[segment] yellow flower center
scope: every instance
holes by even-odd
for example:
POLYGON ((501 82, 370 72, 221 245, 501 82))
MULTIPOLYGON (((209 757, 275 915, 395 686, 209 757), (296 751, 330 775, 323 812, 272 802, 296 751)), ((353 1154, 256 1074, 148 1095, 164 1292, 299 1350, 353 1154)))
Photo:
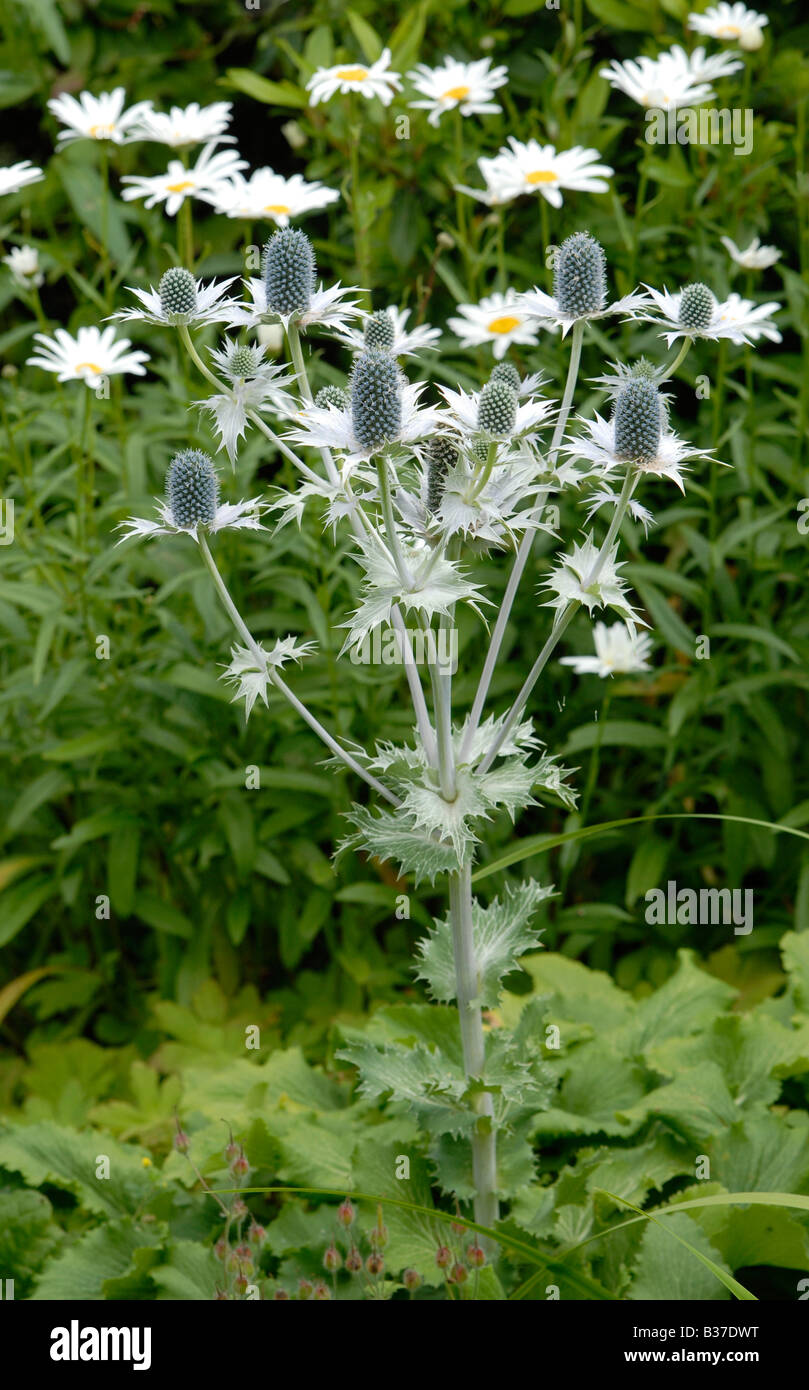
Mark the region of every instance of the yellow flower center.
POLYGON ((545 183, 550 183, 558 181, 558 175, 555 171, 549 170, 537 170, 526 173, 525 177, 527 183, 533 185, 545 183))
POLYGON ((442 99, 447 100, 454 100, 459 101, 470 94, 470 88, 467 86, 458 86, 446 90, 442 95, 442 99))
POLYGON ((103 139, 111 137, 114 132, 115 128, 113 124, 95 124, 89 128, 88 133, 91 138, 98 139, 103 139))
POLYGON ((173 193, 181 193, 193 188, 195 186, 193 180, 187 180, 172 184, 167 185, 167 191, 173 193))
POLYGON ((336 76, 341 80, 362 82, 367 78, 368 74, 367 69, 360 67, 339 69, 336 76))
POLYGON ((77 375, 86 370, 90 370, 97 374, 101 374, 102 369, 99 365, 92 362, 84 362, 77 364, 75 370, 77 375))
POLYGON ((520 326, 522 320, 518 317, 510 316, 502 316, 491 321, 488 325, 488 331, 497 334, 505 334, 520 326))
POLYGON ((732 24, 726 24, 718 27, 716 33, 716 38, 735 38, 740 36, 742 31, 739 26, 732 24))
POLYGON ((289 215, 290 210, 289 206, 285 205, 277 204, 275 205, 267 205, 264 207, 264 211, 273 214, 289 215))

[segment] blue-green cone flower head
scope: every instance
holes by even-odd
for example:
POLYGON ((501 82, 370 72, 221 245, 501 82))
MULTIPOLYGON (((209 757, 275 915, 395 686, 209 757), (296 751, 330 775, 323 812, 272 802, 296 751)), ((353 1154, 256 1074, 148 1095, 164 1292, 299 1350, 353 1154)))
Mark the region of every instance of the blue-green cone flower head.
POLYGON ((182 267, 172 267, 163 273, 158 288, 162 313, 167 320, 175 322, 187 322, 195 313, 197 306, 197 290, 195 278, 191 272, 182 267))
POLYGON ((554 269, 554 294, 560 314, 574 319, 601 312, 606 305, 606 258, 602 246, 587 231, 568 236, 556 253, 554 269))
POLYGON ((485 464, 488 460, 490 445, 490 441, 482 436, 472 441, 469 450, 473 459, 478 463, 485 464))
POLYGON ((363 449, 376 449, 397 437, 401 426, 401 380, 397 362, 387 353, 376 348, 360 354, 355 361, 351 379, 351 403, 354 432, 363 449))
POLYGON ((179 452, 171 461, 167 476, 166 489, 168 501, 174 523, 177 527, 190 527, 198 523, 209 525, 215 518, 218 504, 219 488, 218 480, 211 457, 200 450, 189 449, 179 452))
POLYGON ((271 312, 286 316, 308 309, 315 288, 316 268, 314 252, 311 241, 305 233, 295 228, 287 227, 276 231, 265 247, 263 262, 264 285, 268 308, 271 312))
POLYGON ((364 331, 364 340, 367 348, 391 352, 394 343, 395 331, 393 320, 387 310, 376 310, 366 321, 364 331))
POLYGON ((502 381, 508 383, 518 395, 520 390, 522 382, 519 372, 511 362, 507 361, 501 361, 495 365, 490 375, 490 381, 502 381))
POLYGON ((261 360, 259 353, 252 346, 237 346, 233 350, 228 360, 228 372, 235 378, 245 378, 255 375, 259 368, 261 360))
POLYGON ((438 509, 444 496, 447 472, 457 464, 459 450, 457 446, 448 436, 436 435, 429 440, 426 452, 427 476, 427 493, 426 504, 429 511, 434 514, 438 509))
POLYGON ((679 312, 679 324, 687 331, 701 332, 707 328, 712 320, 716 306, 716 300, 710 289, 704 283, 696 282, 685 287, 681 292, 679 312))
POLYGON ((314 398, 314 405, 319 408, 324 409, 332 407, 344 412, 349 406, 350 398, 348 391, 335 385, 329 385, 318 390, 314 398))
POLYGON ((617 397, 613 416, 614 436, 614 449, 617 457, 640 465, 650 463, 656 458, 660 444, 663 410, 660 394, 656 384, 647 378, 638 376, 629 380, 617 397))
POLYGON ((477 421, 479 429, 491 435, 507 436, 512 433, 516 422, 517 406, 517 395, 513 387, 504 381, 490 380, 481 391, 478 404, 478 417, 477 421))

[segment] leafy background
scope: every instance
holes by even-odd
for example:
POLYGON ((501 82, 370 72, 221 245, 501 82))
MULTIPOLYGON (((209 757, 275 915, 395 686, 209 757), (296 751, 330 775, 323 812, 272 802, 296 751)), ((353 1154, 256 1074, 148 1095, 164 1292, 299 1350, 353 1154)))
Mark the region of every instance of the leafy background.
MULTIPOLYGON (((753 281, 752 294, 780 300, 783 343, 752 350, 695 346, 673 389, 677 428, 734 466, 694 472, 683 500, 662 483, 649 491, 657 523, 649 538, 627 526, 627 573, 655 630, 654 679, 578 680, 557 664, 533 703, 538 726, 554 750, 580 766, 580 811, 532 810, 519 821, 520 856, 480 882, 484 896, 529 873, 560 888, 538 917, 546 948, 511 977, 502 1015, 514 1023, 523 1009, 564 1027, 562 1056, 547 1053, 547 1106, 515 1141, 509 1230, 545 1258, 564 1297, 662 1297, 681 1251, 683 1298, 728 1296, 720 1281, 658 1227, 642 1222, 567 1254, 620 1216, 600 1187, 639 1205, 722 1190, 806 1193, 809 876, 806 699, 809 635, 799 503, 809 492, 807 469, 809 198, 805 153, 809 29, 795 3, 773 10, 764 49, 747 57, 742 99, 756 110, 754 153, 740 160, 729 146, 646 146, 636 109, 597 76, 602 63, 682 41, 688 4, 595 0, 558 13, 538 4, 290 5, 11 2, 0 54, 1 163, 28 158, 46 169, 46 181, 3 201, 3 242, 37 245, 46 274, 39 316, 74 331, 176 262, 176 223, 115 197, 109 211, 110 282, 104 276, 98 152, 87 141, 54 156, 55 125, 44 103, 56 92, 125 86, 130 101, 232 100, 238 148, 249 162, 324 180, 347 196, 307 222, 323 276, 356 283, 354 225, 362 227, 374 305, 400 304, 434 325, 494 287, 542 283, 545 245, 586 226, 606 247, 614 289, 705 280, 721 295, 751 286, 730 264, 718 237, 775 242, 784 258, 753 281), (361 189, 351 215, 349 156, 357 113, 341 100, 309 111, 302 87, 316 65, 374 55, 386 41, 398 71, 454 53, 508 64, 503 115, 465 121, 462 151, 413 111, 409 139, 397 139, 394 109, 363 103, 360 134, 361 189), (494 215, 451 191, 512 134, 596 147, 616 171, 610 195, 568 195, 559 214, 525 199, 494 215), (681 885, 753 888, 755 931, 728 941, 727 928, 647 925, 643 893, 673 877, 681 885), (536 839, 618 819, 664 817, 544 848, 536 839), (692 1181, 698 1153, 710 1156, 713 1187, 692 1181), (701 634, 711 637, 710 660, 693 655, 701 634)), ((21 1296, 210 1297, 223 1277, 211 1250, 222 1216, 172 1142, 177 1108, 208 1181, 225 1184, 223 1116, 247 1150, 253 1181, 394 1194, 387 1154, 414 1153, 410 1199, 431 1206, 439 1185, 463 1198, 449 1152, 430 1157, 400 1105, 355 1096, 335 1049, 358 1030, 377 1041, 426 1027, 411 963, 416 942, 443 905, 374 862, 330 856, 357 786, 320 763, 321 748, 275 701, 245 728, 217 677, 229 636, 197 557, 183 542, 113 549, 113 525, 148 507, 176 447, 214 445, 173 337, 137 324, 133 337, 151 353, 150 374, 93 405, 24 364, 40 322, 5 274, 0 279, 4 493, 17 503, 16 544, 0 549, 0 735, 5 773, 0 790, 0 1100, 8 1118, 0 1132, 0 1269, 16 1272, 21 1296), (96 496, 85 536, 77 529, 76 478, 88 462, 96 496), (87 1181, 84 1159, 115 1146, 116 1183, 87 1181), (261 1053, 244 1056, 244 1025, 262 1027, 261 1053), (394 916, 399 893, 410 892, 410 919, 394 916), (245 790, 247 766, 260 767, 260 790, 245 790), (110 921, 95 916, 100 894, 111 896, 110 921), (98 635, 109 636, 110 660, 96 658, 98 635), (368 1126, 381 1130, 369 1159, 368 1126)), ((320 651, 295 680, 302 698, 345 738, 401 738, 408 723, 398 670, 338 663, 339 627, 356 591, 356 570, 309 519, 269 539, 229 533, 218 549, 256 634, 315 636, 320 651)), ((764 1297, 791 1297, 807 1258, 805 1213, 713 1207, 668 1219, 672 1228, 764 1297)), ((254 1199, 268 1230, 261 1268, 288 1286, 315 1273, 334 1225, 333 1203, 254 1199)), ((547 623, 535 594, 555 547, 540 538, 511 623, 495 693, 503 704, 516 690, 547 623)), ((195 204, 198 274, 240 274, 246 246, 269 233, 210 214, 195 204)), ((442 1297, 433 1259, 440 1221, 387 1209, 390 1278, 413 1263, 442 1297)), ((294 481, 288 466, 254 436, 239 457, 235 496, 294 481)), ((489 355, 461 353, 448 334, 439 362, 418 362, 417 373, 472 386, 486 379, 489 355)), ((608 356, 659 352, 652 329, 608 337, 592 328, 582 378, 597 374, 608 356)), ((163 147, 138 143, 114 153, 113 176, 165 168, 163 147)), ((548 335, 513 360, 560 382, 564 349, 548 335)), ((472 620, 460 630, 459 701, 472 697, 480 635, 472 620)), ((518 1291, 532 1263, 514 1250, 503 1274, 476 1281, 478 1297, 518 1291)), ((315 383, 344 380, 345 354, 316 341, 315 383)), ((497 820, 486 831, 482 862, 496 865, 515 832, 497 820)), ((573 626, 569 650, 588 650, 589 628, 573 626)), ((566 503, 561 533, 574 534, 581 514, 566 503)), ((719 85, 723 105, 739 99, 735 77, 719 85)), ((601 407, 600 395, 583 392, 581 413, 601 407)))

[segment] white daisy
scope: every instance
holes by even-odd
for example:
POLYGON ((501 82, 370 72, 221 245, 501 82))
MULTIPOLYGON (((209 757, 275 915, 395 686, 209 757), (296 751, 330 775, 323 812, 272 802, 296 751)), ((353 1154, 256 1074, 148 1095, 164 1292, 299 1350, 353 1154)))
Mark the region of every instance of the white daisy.
POLYGON ((690 460, 711 458, 711 453, 690 446, 664 424, 655 458, 628 464, 626 457, 615 452, 615 430, 613 422, 605 420, 596 413, 593 420, 580 420, 589 434, 568 438, 559 450, 572 459, 586 459, 607 474, 615 470, 626 470, 629 466, 641 473, 664 477, 673 482, 684 492, 683 475, 690 460))
POLYGON ((749 270, 755 270, 766 269, 773 265, 781 258, 782 254, 776 247, 769 245, 762 245, 758 237, 754 237, 746 249, 742 251, 730 237, 722 236, 720 239, 734 262, 743 268, 749 270))
MULTIPOLYGON (((388 350, 393 357, 414 356, 425 350, 437 350, 436 344, 441 339, 441 330, 426 324, 417 325, 408 331, 406 324, 412 310, 388 306, 386 310, 393 323, 393 342, 388 350)), ((337 336, 348 347, 357 352, 365 351, 367 347, 364 336, 364 330, 359 327, 352 327, 337 336)), ((362 311, 362 319, 365 324, 373 316, 368 311, 362 311)))
POLYGON ((187 169, 180 160, 171 160, 165 174, 157 176, 124 176, 121 183, 131 185, 123 190, 122 196, 125 201, 146 198, 145 207, 150 208, 165 200, 166 215, 175 216, 187 196, 200 199, 210 204, 215 203, 221 192, 221 184, 247 165, 232 149, 217 150, 213 142, 204 146, 195 165, 187 169))
POLYGON ((133 538, 186 534, 198 542, 198 526, 203 525, 211 534, 226 529, 262 529, 261 514, 268 507, 262 496, 236 503, 223 503, 217 507, 213 520, 206 523, 195 522, 188 526, 179 526, 175 523, 170 506, 165 499, 154 498, 159 520, 132 517, 115 527, 126 532, 117 543, 133 538))
POLYGON ((237 277, 231 277, 218 283, 213 280, 206 286, 202 280, 196 280, 196 303, 194 309, 188 313, 165 313, 162 306, 160 290, 152 287, 147 291, 134 287, 125 287, 140 300, 140 306, 121 310, 110 316, 112 319, 124 321, 135 320, 162 325, 177 326, 181 324, 202 324, 218 322, 231 323, 233 313, 239 306, 235 300, 229 299, 222 300, 222 296, 237 277))
POLYGON ((328 101, 337 93, 359 92, 368 99, 376 97, 386 106, 390 104, 396 91, 401 90, 401 75, 390 70, 391 51, 386 47, 376 62, 369 66, 358 63, 348 63, 328 68, 318 68, 306 84, 306 90, 310 92, 310 106, 328 101))
POLYGON ((40 168, 33 166, 28 159, 9 166, 0 167, 0 196, 17 192, 25 186, 32 184, 44 178, 44 173, 40 168))
POLYGON ((658 313, 637 312, 635 318, 663 326, 663 334, 669 347, 679 337, 702 338, 714 340, 727 339, 737 345, 755 341, 762 336, 774 342, 781 342, 781 334, 769 316, 782 307, 776 301, 757 306, 735 294, 731 294, 726 301, 720 302, 713 298, 710 307, 710 318, 700 327, 684 326, 681 320, 681 303, 684 291, 671 293, 664 287, 662 292, 646 286, 658 313))
POLYGON ((496 207, 511 201, 515 196, 513 180, 505 178, 497 159, 483 156, 478 159, 477 164, 486 185, 483 190, 460 184, 454 186, 457 191, 462 192, 489 207, 496 207))
POLYGON ((443 112, 458 108, 463 118, 475 114, 498 113, 502 108, 491 99, 495 91, 508 81, 508 69, 502 66, 491 69, 489 58, 467 63, 446 56, 441 66, 434 68, 419 63, 407 76, 425 99, 409 102, 410 107, 429 111, 428 123, 437 128, 443 112))
POLYGON ((492 160, 494 176, 502 193, 512 197, 539 192, 555 209, 563 205, 562 189, 601 193, 610 189, 606 179, 614 172, 612 168, 598 162, 600 157, 597 151, 579 146, 558 153, 553 145, 541 145, 534 139, 522 144, 511 135, 508 139, 509 148, 502 148, 492 160))
POLYGON ((267 706, 267 687, 272 684, 272 673, 274 669, 281 669, 290 661, 299 661, 317 648, 314 642, 299 642, 292 636, 277 640, 270 652, 258 643, 253 650, 237 645, 231 648, 231 662, 221 678, 235 685, 237 689, 232 701, 245 700, 245 713, 248 720, 256 700, 259 696, 267 706))
POLYGON ((769 22, 768 17, 739 3, 730 4, 722 0, 717 4, 710 7, 703 13, 691 13, 688 17, 688 27, 698 33, 723 41, 738 41, 741 48, 747 51, 758 50, 764 42, 763 29, 769 22))
POLYGON ((27 363, 57 374, 59 382, 82 380, 90 388, 97 388, 104 378, 114 374, 129 373, 145 375, 143 364, 149 360, 148 354, 139 350, 129 351, 130 339, 115 339, 115 328, 111 326, 101 329, 95 326, 79 327, 75 338, 61 328, 57 328, 53 338, 41 333, 34 334, 35 341, 41 343, 40 354, 27 358, 27 363))
POLYGON ((318 182, 307 183, 299 173, 288 178, 265 167, 255 170, 248 179, 239 173, 220 188, 215 204, 217 211, 231 218, 270 220, 283 227, 288 225, 289 220, 323 208, 339 200, 339 192, 318 182))
MULTIPOLYGON (((344 410, 332 406, 324 407, 308 406, 295 417, 297 422, 284 437, 299 444, 317 449, 331 448, 343 455, 347 464, 354 465, 365 462, 381 452, 379 446, 367 447, 358 442, 354 429, 352 409, 350 405, 344 410)), ((402 382, 401 408, 399 433, 388 444, 411 444, 435 431, 439 413, 432 407, 419 408, 418 401, 427 384, 402 382)))
POLYGON ((600 70, 600 74, 614 88, 622 91, 642 107, 649 109, 676 109, 683 106, 693 106, 701 104, 715 96, 713 88, 706 82, 700 81, 688 67, 670 59, 665 54, 656 59, 643 56, 621 62, 613 59, 608 67, 600 70))
POLYGON ((8 255, 3 257, 3 262, 8 266, 15 283, 20 289, 27 290, 33 287, 38 287, 43 283, 44 277, 40 270, 38 250, 28 245, 17 247, 12 247, 8 255))
POLYGON ((670 59, 684 70, 690 71, 698 81, 712 82, 728 76, 744 68, 744 62, 739 58, 736 50, 708 55, 704 47, 696 47, 690 54, 679 45, 675 45, 662 57, 670 59))
POLYGON ((593 633, 595 649, 595 656, 580 655, 560 658, 560 664, 571 666, 578 675, 594 673, 603 678, 616 674, 626 674, 650 670, 648 659, 651 649, 651 639, 648 635, 635 632, 620 622, 608 628, 604 623, 596 622, 593 633))
MULTIPOLYGON (((301 333, 314 326, 344 331, 350 320, 360 317, 362 312, 356 301, 345 298, 357 288, 353 286, 342 287, 339 282, 327 289, 321 287, 311 296, 309 307, 295 319, 301 333)), ((257 328, 265 324, 283 322, 285 327, 293 315, 284 315, 268 310, 264 280, 256 278, 248 278, 244 283, 250 295, 251 303, 237 306, 232 312, 230 322, 234 325, 257 328)))
POLYGON ((244 436, 248 424, 247 413, 259 411, 266 405, 271 405, 276 413, 289 417, 297 413, 299 409, 298 402, 282 388, 295 380, 283 368, 263 362, 264 348, 256 346, 240 353, 238 344, 225 338, 222 349, 210 349, 211 356, 221 375, 225 377, 230 387, 228 391, 215 394, 194 403, 213 415, 220 440, 220 446, 225 449, 232 466, 235 466, 239 439, 244 436), (254 359, 245 375, 238 372, 239 358, 249 355, 254 359))
POLYGON ((137 138, 163 144, 173 148, 183 148, 203 143, 235 143, 235 137, 224 133, 230 123, 232 106, 230 102, 217 102, 205 107, 194 102, 183 108, 173 105, 168 113, 151 109, 143 113, 138 123, 137 138))
POLYGON ((555 331, 560 328, 564 338, 576 322, 614 315, 624 315, 630 318, 634 317, 638 310, 648 305, 648 295, 638 290, 602 307, 598 311, 584 314, 577 317, 560 311, 557 299, 535 286, 534 289, 519 296, 520 305, 523 312, 529 320, 537 321, 541 327, 555 331))
POLYGON ((477 304, 461 304, 457 305, 459 315, 448 318, 448 328, 458 337, 462 347, 467 348, 491 342, 495 358, 500 361, 514 343, 531 347, 538 342, 538 334, 532 322, 532 315, 524 308, 523 297, 510 288, 505 294, 497 292, 483 299, 477 304))
POLYGON ((113 91, 96 96, 85 90, 77 99, 66 92, 48 101, 48 108, 64 128, 58 134, 57 148, 81 139, 107 140, 119 145, 142 138, 138 131, 139 123, 153 105, 150 101, 141 101, 124 111, 125 89, 117 86, 113 91))

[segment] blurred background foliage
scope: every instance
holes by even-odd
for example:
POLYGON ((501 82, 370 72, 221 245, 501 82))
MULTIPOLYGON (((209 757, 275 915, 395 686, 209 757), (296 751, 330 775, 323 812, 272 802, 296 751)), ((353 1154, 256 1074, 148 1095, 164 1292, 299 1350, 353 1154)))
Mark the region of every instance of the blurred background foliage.
MULTIPOLYGON (((101 181, 96 148, 87 141, 54 155, 55 125, 44 104, 54 93, 126 87, 128 102, 234 101, 233 135, 248 163, 321 180, 347 194, 351 142, 359 138, 361 193, 306 221, 324 279, 357 283, 354 230, 360 226, 375 308, 394 302, 442 328, 455 306, 498 288, 545 284, 545 246, 586 227, 605 245, 614 290, 694 281, 782 302, 783 343, 753 350, 696 345, 672 388, 675 428, 733 466, 695 469, 683 499, 660 480, 647 490, 655 529, 626 528, 628 575, 655 633, 655 677, 600 682, 553 664, 531 710, 551 749, 579 767, 580 811, 533 809, 517 825, 520 838, 630 817, 714 811, 794 828, 809 827, 806 727, 809 627, 799 503, 809 492, 806 447, 809 389, 809 185, 805 164, 809 24, 796 2, 773 9, 764 48, 746 58, 744 97, 756 111, 754 152, 743 160, 728 146, 646 146, 637 109, 597 75, 602 63, 683 40, 686 0, 593 0, 559 12, 528 0, 395 4, 182 2, 177 0, 8 0, 0 59, 0 164, 27 158, 46 169, 46 181, 2 201, 3 243, 36 245, 46 274, 37 311, 0 275, 4 494, 17 502, 17 540, 0 551, 0 945, 0 1017, 14 1075, 14 1051, 75 1036, 151 1054, 167 1025, 156 999, 187 1009, 212 975, 241 1017, 240 990, 254 990, 268 1027, 317 1056, 333 1018, 359 1018, 375 1002, 418 996, 409 961, 437 902, 397 881, 388 867, 330 853, 345 827, 340 813, 365 790, 321 763, 321 747, 281 703, 258 709, 247 728, 217 677, 230 637, 193 547, 181 539, 114 549, 114 525, 129 514, 144 515, 178 446, 215 447, 207 422, 187 403, 202 394, 168 331, 131 324, 131 336, 152 355, 147 379, 114 380, 110 400, 95 402, 24 365, 36 329, 99 323, 110 309, 100 253, 101 181), (302 86, 316 65, 374 56, 386 42, 395 67, 486 54, 510 68, 502 115, 464 121, 462 147, 403 103, 308 107, 302 86), (474 160, 496 152, 508 135, 596 147, 616 171, 610 195, 568 194, 559 213, 526 198, 494 212, 452 193, 454 182, 480 183, 474 160), (728 261, 719 236, 745 244, 754 234, 782 249, 784 259, 752 280, 728 261), (75 477, 88 460, 95 498, 85 537, 77 529, 75 477), (409 891, 410 919, 396 920, 394 902, 409 891), (697 636, 710 637, 710 659, 694 659, 697 636), (246 790, 246 768, 260 768, 260 789, 246 790), (100 894, 111 898, 110 920, 96 915, 100 894), (400 114, 410 116, 408 138, 396 137, 400 114)), ((786 929, 809 929, 809 847, 801 837, 727 820, 655 820, 532 856, 503 873, 555 880, 561 892, 546 908, 545 943, 644 994, 670 976, 678 948, 690 947, 750 1003, 777 992, 783 981, 776 947, 786 929), (729 940, 727 927, 649 926, 643 893, 672 877, 681 885, 754 889, 755 931, 729 940)), ((403 738, 409 728, 400 669, 339 663, 340 625, 357 591, 357 569, 309 517, 269 538, 226 533, 216 551, 256 634, 316 637, 320 652, 294 679, 302 698, 345 739, 403 738)), ((175 222, 115 196, 109 211, 110 297, 118 307, 177 260, 175 222)), ((541 537, 516 605, 494 694, 501 704, 515 693, 549 623, 536 595, 556 545, 541 537)), ((203 277, 241 273, 246 249, 273 230, 216 216, 195 203, 196 269, 203 277)), ((651 326, 605 332, 595 324, 586 339, 582 383, 611 359, 663 352, 651 326)), ((448 334, 441 357, 407 362, 409 374, 472 386, 485 380, 491 355, 463 353, 448 334)), ((239 456, 235 497, 294 482, 291 469, 254 435, 239 456)), ((521 371, 543 370, 558 391, 567 358, 559 340, 544 334, 538 347, 512 353, 521 371)), ((124 173, 163 171, 166 148, 138 142, 113 153, 113 192, 124 173)), ((457 699, 472 699, 482 632, 463 618, 457 699)), ((312 340, 314 382, 343 381, 348 357, 335 343, 312 340)), ((486 828, 482 862, 504 851, 516 833, 504 817, 486 828)), ((583 514, 566 501, 561 535, 575 535, 583 514)), ((589 624, 572 627, 568 650, 589 650, 589 624)), ((603 395, 583 387, 580 411, 603 410, 603 395)), ((505 583, 506 557, 486 577, 505 583)))

